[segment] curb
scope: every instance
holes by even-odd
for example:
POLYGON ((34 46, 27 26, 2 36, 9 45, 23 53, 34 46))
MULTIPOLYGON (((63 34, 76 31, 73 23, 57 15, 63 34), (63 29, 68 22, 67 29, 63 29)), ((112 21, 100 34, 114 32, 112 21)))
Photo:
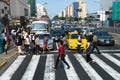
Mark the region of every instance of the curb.
POLYGON ((0 64, 0 68, 4 66, 4 65, 8 62, 4 61, 0 64))
POLYGON ((13 52, 15 53, 9 56, 3 57, 5 59, 9 59, 13 57, 17 54, 17 50, 16 52, 13 52))

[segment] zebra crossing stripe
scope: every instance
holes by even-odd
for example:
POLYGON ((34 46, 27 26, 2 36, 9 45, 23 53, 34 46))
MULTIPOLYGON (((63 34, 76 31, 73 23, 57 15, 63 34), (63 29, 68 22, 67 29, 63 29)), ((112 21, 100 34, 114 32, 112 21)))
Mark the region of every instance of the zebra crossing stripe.
POLYGON ((116 80, 120 80, 120 73, 119 73, 113 69, 113 68, 108 65, 98 57, 93 54, 91 54, 91 57, 95 60, 97 64, 101 67, 110 75, 116 80))
MULTIPOLYGON (((80 80, 72 64, 69 58, 68 59, 68 55, 65 56, 67 57, 65 57, 67 62, 69 63, 70 67, 70 69, 66 69, 65 67, 65 70, 68 80, 80 80)), ((64 66, 66 66, 65 63, 64 66)))
POLYGON ((36 70, 39 60, 40 56, 38 55, 33 55, 33 56, 24 74, 21 80, 33 80, 34 74, 36 70))
POLYGON ((120 53, 116 53, 115 55, 119 57, 120 57, 120 53))
POLYGON ((3 74, 0 78, 0 80, 10 80, 14 73, 18 68, 19 67, 26 56, 18 56, 18 57, 13 63, 3 74))
POLYGON ((120 67, 120 61, 113 57, 107 54, 102 54, 102 55, 114 63, 120 67))
POLYGON ((54 63, 54 57, 52 53, 52 55, 48 54, 47 57, 45 68, 44 76, 44 80, 55 80, 55 71, 53 71, 54 63))
POLYGON ((79 54, 74 54, 74 55, 83 68, 87 73, 88 75, 91 79, 92 80, 103 80, 101 76, 88 64, 86 62, 84 58, 79 54))

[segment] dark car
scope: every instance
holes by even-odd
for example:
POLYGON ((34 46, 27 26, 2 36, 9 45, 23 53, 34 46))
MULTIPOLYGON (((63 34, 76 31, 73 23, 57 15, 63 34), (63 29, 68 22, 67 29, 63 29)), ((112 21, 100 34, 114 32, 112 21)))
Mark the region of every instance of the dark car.
POLYGON ((101 31, 103 30, 99 31, 101 30, 95 32, 96 36, 97 34, 98 40, 98 45, 109 45, 114 46, 115 42, 114 38, 109 34, 108 33, 107 31, 101 31))
POLYGON ((81 33, 82 34, 83 33, 83 29, 81 28, 71 28, 70 27, 69 32, 73 32, 76 31, 81 33))
POLYGON ((64 33, 65 32, 61 29, 53 29, 52 31, 51 29, 51 34, 54 41, 56 41, 61 40, 64 33))

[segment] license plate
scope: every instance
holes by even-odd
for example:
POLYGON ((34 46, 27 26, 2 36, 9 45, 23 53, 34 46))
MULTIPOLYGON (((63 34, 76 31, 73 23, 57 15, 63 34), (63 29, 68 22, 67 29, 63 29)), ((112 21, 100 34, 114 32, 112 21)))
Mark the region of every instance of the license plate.
POLYGON ((111 43, 108 41, 106 41, 106 43, 111 43))

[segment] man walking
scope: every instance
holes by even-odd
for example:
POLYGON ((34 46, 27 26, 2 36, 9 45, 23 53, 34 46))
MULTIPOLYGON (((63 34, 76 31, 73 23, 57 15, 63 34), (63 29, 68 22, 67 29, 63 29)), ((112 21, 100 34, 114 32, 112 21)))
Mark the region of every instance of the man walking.
POLYGON ((95 49, 96 49, 98 54, 101 54, 97 46, 98 39, 95 33, 93 35, 93 41, 92 39, 93 45, 93 52, 94 50, 95 49))

